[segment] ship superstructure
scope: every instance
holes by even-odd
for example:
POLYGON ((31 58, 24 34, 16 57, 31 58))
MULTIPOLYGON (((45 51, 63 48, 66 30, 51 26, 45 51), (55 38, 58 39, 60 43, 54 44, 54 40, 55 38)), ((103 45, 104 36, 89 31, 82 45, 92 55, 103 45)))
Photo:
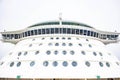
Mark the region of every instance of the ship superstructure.
POLYGON ((16 78, 20 78, 22 80, 38 80, 42 79, 55 80, 61 80, 59 79, 66 80, 71 80, 75 79, 80 80, 95 80, 99 79, 106 80, 120 80, 120 61, 115 57, 113 53, 105 49, 105 45, 112 43, 116 43, 120 41, 119 36, 120 33, 114 32, 108 32, 96 30, 96 29, 88 25, 82 23, 70 21, 47 21, 49 22, 44 22, 33 25, 30 26, 25 29, 17 31, 11 31, 1 32, 2 36, 2 41, 4 42, 8 42, 12 43, 16 45, 14 49, 10 51, 10 53, 3 58, 0 62, 0 80, 5 80, 3 79, 12 80, 16 80, 16 78))

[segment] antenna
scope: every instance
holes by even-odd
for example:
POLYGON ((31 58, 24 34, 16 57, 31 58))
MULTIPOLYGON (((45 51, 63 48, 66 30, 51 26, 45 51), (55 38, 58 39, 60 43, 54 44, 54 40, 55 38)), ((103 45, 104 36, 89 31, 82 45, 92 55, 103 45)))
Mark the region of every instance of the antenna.
POLYGON ((59 13, 59 24, 62 25, 62 13, 59 13))

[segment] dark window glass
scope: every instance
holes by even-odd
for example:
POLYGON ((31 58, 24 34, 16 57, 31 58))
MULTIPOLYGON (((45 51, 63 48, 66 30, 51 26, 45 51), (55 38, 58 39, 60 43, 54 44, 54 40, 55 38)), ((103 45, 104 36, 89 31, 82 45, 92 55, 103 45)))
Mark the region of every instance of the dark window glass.
POLYGON ((23 53, 19 52, 18 55, 19 56, 23 53))
POLYGON ((58 62, 56 61, 55 62, 54 60, 53 65, 55 68, 58 64, 58 62))
POLYGON ((66 46, 66 43, 62 43, 62 46, 66 46))
POLYGON ((98 54, 95 52, 93 52, 93 55, 96 56, 98 54))
POLYGON ((32 44, 30 44, 29 47, 32 47, 32 44))
POLYGON ((51 46, 54 44, 50 43, 47 45, 51 46))
POLYGON ((71 40, 70 36, 69 38, 68 36, 68 40, 71 40))
POLYGON ((36 50, 35 55, 39 54, 39 51, 37 51, 36 50))
POLYGON ((87 30, 84 30, 84 35, 87 35, 87 30))
POLYGON ((44 61, 43 64, 43 66, 47 67, 49 64, 49 62, 48 61, 44 61))
POLYGON ((42 29, 42 34, 45 34, 45 29, 42 29))
POLYGON ((26 52, 28 51, 24 52, 24 55, 27 55, 28 52, 26 52))
POLYGON ((80 29, 80 34, 83 35, 83 30, 80 29))
POLYGON ((70 46, 73 46, 73 44, 71 43, 67 44, 70 46))
POLYGON ((87 61, 85 62, 86 66, 90 67, 90 63, 87 61))
POLYGON ((101 62, 99 62, 99 64, 102 68, 103 67, 103 63, 101 62))
POLYGON ((48 55, 52 54, 50 53, 52 52, 48 50, 46 53, 48 55))
POLYGON ((46 29, 46 34, 50 34, 50 29, 46 29))
POLYGON ((67 61, 65 61, 62 63, 64 67, 67 67, 68 65, 67 61))
POLYGON ((20 67, 21 63, 22 62, 18 62, 17 65, 17 67, 20 67))
POLYGON ((14 62, 11 62, 10 65, 10 67, 13 67, 14 66, 14 62))
POLYGON ((101 52, 98 53, 100 54, 98 55, 103 56, 101 52))
POLYGON ((73 67, 76 67, 77 66, 77 62, 75 61, 73 61, 72 64, 73 67))
POLYGON ((15 39, 18 39, 18 34, 15 34, 15 39))
POLYGON ((63 28, 63 33, 66 34, 66 28, 63 28))
POLYGON ((56 34, 59 33, 59 29, 57 28, 55 28, 55 32, 56 34))
POLYGON ((54 50, 54 54, 57 55, 58 53, 57 49, 55 52, 54 50))
POLYGON ((25 32, 25 38, 27 36, 27 32, 25 32))
POLYGON ((75 34, 76 30, 74 29, 72 29, 72 34, 75 34))
POLYGON ((82 54, 85 55, 85 51, 81 51, 82 54))
POLYGON ((79 34, 79 29, 76 29, 76 34, 79 34))
POLYGON ((34 30, 35 35, 37 35, 37 30, 34 30))
POLYGON ((41 34, 41 29, 38 29, 38 34, 41 34))
POLYGON ((80 44, 79 42, 79 46, 82 46, 81 42, 80 44))
POLYGON ((34 35, 34 33, 32 29, 31 31, 31 35, 34 35))
POLYGON ((33 61, 31 61, 30 64, 31 67, 35 65, 35 62, 33 61))
POLYGON ((110 65, 107 61, 106 63, 106 66, 109 67, 110 67, 110 65))
POLYGON ((65 50, 61 52, 65 55, 67 54, 67 51, 66 52, 65 50))
POLYGON ((91 31, 91 36, 93 36, 93 31, 91 31))
POLYGON ((65 40, 65 37, 62 37, 63 40, 65 40))
POLYGON ((70 50, 70 54, 73 55, 76 53, 72 50, 71 52, 70 50))
POLYGON ((88 31, 87 34, 87 36, 90 36, 90 31, 88 31))
POLYGON ((59 37, 56 37, 56 39, 59 39, 59 37))
POLYGON ((88 45, 91 49, 92 45, 91 44, 88 45))
POLYGON ((26 32, 28 33, 28 36, 30 36, 30 31, 26 32))
POLYGON ((55 43, 55 46, 59 46, 59 43, 55 43))
POLYGON ((63 33, 62 30, 64 29, 60 28, 60 32, 58 33, 63 33))
POLYGON ((51 28, 51 34, 54 34, 54 28, 51 28))
POLYGON ((67 34, 70 34, 71 33, 71 29, 69 27, 67 30, 67 34))

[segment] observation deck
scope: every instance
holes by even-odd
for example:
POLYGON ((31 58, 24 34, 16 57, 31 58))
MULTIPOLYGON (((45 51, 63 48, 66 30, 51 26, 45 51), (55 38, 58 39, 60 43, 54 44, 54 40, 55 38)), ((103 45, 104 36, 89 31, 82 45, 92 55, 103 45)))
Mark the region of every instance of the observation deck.
POLYGON ((65 21, 61 21, 61 26, 59 21, 50 21, 48 22, 44 22, 35 24, 30 26, 25 29, 16 31, 11 31, 1 32, 2 38, 1 40, 4 42, 8 42, 16 44, 19 41, 23 39, 32 37, 36 37, 44 35, 70 35, 84 37, 97 39, 101 41, 105 44, 114 43, 120 41, 119 36, 120 33, 114 32, 108 32, 96 30, 96 29, 88 25, 81 23, 75 22, 65 21))

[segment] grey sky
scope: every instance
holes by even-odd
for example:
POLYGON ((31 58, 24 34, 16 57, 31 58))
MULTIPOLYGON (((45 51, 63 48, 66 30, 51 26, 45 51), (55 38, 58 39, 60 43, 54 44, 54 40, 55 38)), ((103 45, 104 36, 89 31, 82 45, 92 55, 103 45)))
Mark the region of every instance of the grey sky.
MULTIPOLYGON (((0 32, 4 31, 5 30, 7 31, 23 29, 33 24, 40 22, 51 20, 58 20, 59 14, 60 13, 62 13, 63 19, 64 20, 68 20, 80 22, 85 23, 99 30, 108 31, 112 31, 113 33, 116 29, 117 32, 120 32, 120 0, 0 0, 0 32)), ((0 42, 0 58, 5 54, 7 54, 14 46, 13 44, 0 42)), ((119 43, 112 44, 105 46, 114 53, 119 59, 120 61, 120 41, 119 43)))

